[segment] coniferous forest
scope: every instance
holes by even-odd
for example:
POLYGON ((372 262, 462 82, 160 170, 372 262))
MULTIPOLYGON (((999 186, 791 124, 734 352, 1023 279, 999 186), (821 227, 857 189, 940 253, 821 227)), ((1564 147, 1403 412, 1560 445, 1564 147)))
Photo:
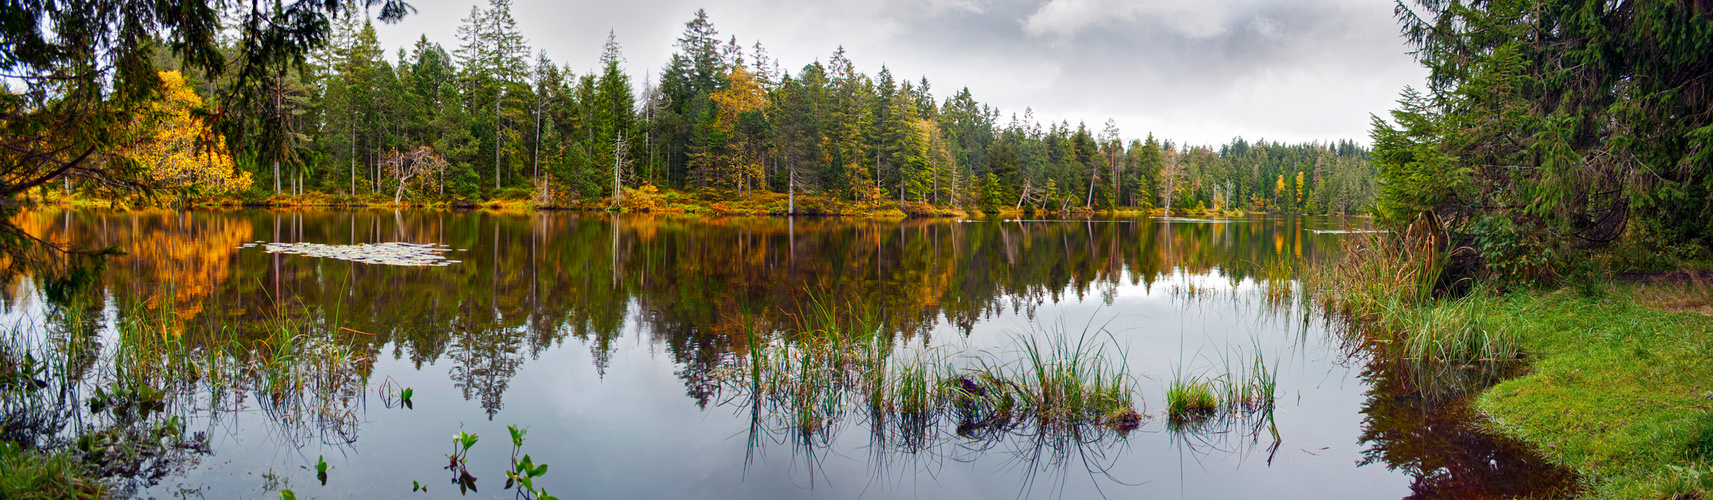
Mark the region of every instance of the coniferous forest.
MULTIPOLYGON (((472 10, 457 29, 460 45, 447 48, 421 37, 411 49, 389 54, 380 47, 372 21, 358 15, 336 18, 327 44, 298 63, 278 65, 247 85, 261 87, 261 98, 250 99, 220 131, 237 182, 204 183, 198 197, 257 203, 480 203, 506 201, 534 206, 659 210, 678 198, 711 202, 771 200, 760 210, 775 213, 836 213, 893 206, 912 214, 954 209, 1064 212, 1130 209, 1360 213, 1376 191, 1365 147, 1351 140, 1292 144, 1236 138, 1223 145, 1190 145, 1143 133, 1127 135, 1112 123, 1042 123, 1029 111, 1007 115, 979 101, 968 88, 937 93, 930 81, 882 70, 865 75, 842 48, 798 68, 771 57, 764 46, 721 33, 703 10, 686 22, 669 64, 640 78, 626 67, 622 43, 611 34, 593 71, 576 71, 587 62, 559 62, 531 49, 511 13, 510 0, 493 0, 472 10)), ((188 71, 181 80, 198 95, 217 100, 238 90, 234 75, 208 79, 188 71)), ((176 62, 163 51, 154 63, 163 71, 176 70, 176 62)))

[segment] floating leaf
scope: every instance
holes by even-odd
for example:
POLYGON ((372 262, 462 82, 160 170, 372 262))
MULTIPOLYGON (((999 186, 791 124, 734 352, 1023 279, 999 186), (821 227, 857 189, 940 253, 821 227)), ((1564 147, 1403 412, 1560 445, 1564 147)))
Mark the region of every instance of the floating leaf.
POLYGON ((335 245, 298 242, 300 243, 268 243, 261 247, 269 253, 278 253, 332 259, 371 264, 417 267, 442 266, 459 261, 447 260, 444 254, 455 249, 436 244, 422 244, 399 242, 388 242, 371 244, 335 245))

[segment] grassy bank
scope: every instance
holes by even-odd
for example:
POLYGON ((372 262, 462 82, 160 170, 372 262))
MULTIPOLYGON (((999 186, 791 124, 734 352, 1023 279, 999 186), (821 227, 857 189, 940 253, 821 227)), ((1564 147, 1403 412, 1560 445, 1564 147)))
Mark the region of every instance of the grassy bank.
POLYGON ((1707 498, 1713 494, 1713 317, 1705 313, 1713 301, 1713 288, 1672 283, 1617 283, 1593 298, 1571 290, 1525 293, 1491 299, 1490 317, 1507 320, 1517 342, 1530 359, 1528 374, 1496 384, 1478 396, 1475 403, 1491 428, 1530 443, 1547 459, 1578 471, 1588 486, 1584 498, 1707 498))
POLYGON ((91 479, 80 464, 66 455, 49 455, 27 450, 16 444, 8 442, 0 442, 0 498, 24 500, 33 499, 92 499, 101 497, 105 489, 98 483, 91 479))
POLYGON ((1437 399, 1470 396, 1483 428, 1521 440, 1548 461, 1579 473, 1585 498, 1703 499, 1713 497, 1713 362, 1713 273, 1692 271, 1621 278, 1592 277, 1549 289, 1516 288, 1501 294, 1480 283, 1460 296, 1440 280, 1448 255, 1425 225, 1406 227, 1403 237, 1376 235, 1349 241, 1344 258, 1309 274, 1304 286, 1331 313, 1349 346, 1405 363, 1423 394, 1437 399))

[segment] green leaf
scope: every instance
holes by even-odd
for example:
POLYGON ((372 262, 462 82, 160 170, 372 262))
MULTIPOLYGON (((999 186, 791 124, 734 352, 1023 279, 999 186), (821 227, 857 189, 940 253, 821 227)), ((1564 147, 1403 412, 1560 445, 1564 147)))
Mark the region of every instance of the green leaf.
POLYGON ((508 425, 508 431, 510 432, 514 447, 518 447, 522 445, 524 435, 527 433, 527 429, 520 429, 514 425, 508 425))

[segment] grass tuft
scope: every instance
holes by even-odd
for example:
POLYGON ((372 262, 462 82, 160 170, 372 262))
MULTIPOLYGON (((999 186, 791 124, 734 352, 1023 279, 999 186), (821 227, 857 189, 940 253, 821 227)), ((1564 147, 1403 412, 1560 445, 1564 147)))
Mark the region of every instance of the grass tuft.
POLYGON ((12 442, 0 442, 0 489, 0 498, 25 500, 30 499, 94 499, 103 497, 105 489, 100 483, 90 478, 91 474, 78 462, 66 454, 47 454, 27 450, 12 442))
POLYGON ((1019 337, 1016 349, 1002 354, 980 353, 957 355, 939 349, 897 346, 890 333, 858 314, 847 316, 819 303, 801 320, 798 333, 771 338, 748 328, 748 358, 717 372, 722 391, 735 395, 725 399, 749 402, 757 419, 781 423, 802 436, 822 436, 848 415, 866 415, 877 432, 896 434, 907 447, 917 445, 942 418, 958 422, 959 435, 1002 434, 1027 422, 1030 428, 1050 433, 1069 433, 1095 425, 1125 432, 1138 426, 1142 417, 1134 408, 1134 388, 1121 355, 1110 356, 1105 346, 1111 335, 1090 329, 1077 336, 1054 332, 1019 337))
POLYGON ((1166 393, 1168 416, 1173 419, 1186 420, 1210 416, 1221 407, 1219 400, 1214 391, 1212 383, 1199 377, 1190 377, 1186 379, 1176 379, 1172 381, 1166 393))

